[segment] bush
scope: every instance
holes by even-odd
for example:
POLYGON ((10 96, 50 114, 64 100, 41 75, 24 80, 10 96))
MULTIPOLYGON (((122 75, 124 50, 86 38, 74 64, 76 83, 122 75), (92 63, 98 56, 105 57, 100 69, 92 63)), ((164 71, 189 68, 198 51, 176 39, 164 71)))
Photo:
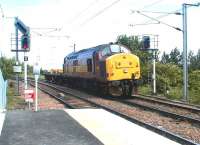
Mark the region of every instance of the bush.
POLYGON ((182 82, 181 70, 177 65, 171 64, 163 64, 157 63, 156 66, 156 73, 157 85, 157 89, 158 93, 162 93, 165 94, 167 90, 169 90, 169 92, 172 87, 179 87, 182 82))

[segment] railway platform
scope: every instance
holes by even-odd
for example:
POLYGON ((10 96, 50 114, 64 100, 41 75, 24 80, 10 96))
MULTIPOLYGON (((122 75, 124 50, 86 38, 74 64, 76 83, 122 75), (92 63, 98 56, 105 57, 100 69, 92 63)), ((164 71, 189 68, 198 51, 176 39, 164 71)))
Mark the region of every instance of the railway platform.
MULTIPOLYGON (((37 112, 27 111, 10 111, 6 112, 5 119, 2 130, 0 129, 1 134, 0 139, 0 145, 65 145, 127 145, 148 144, 161 145, 177 145, 179 144, 144 128, 134 124, 124 119, 106 111, 102 109, 63 109, 61 110, 42 110, 37 112)), ((2 122, 3 116, 0 121, 2 122)))

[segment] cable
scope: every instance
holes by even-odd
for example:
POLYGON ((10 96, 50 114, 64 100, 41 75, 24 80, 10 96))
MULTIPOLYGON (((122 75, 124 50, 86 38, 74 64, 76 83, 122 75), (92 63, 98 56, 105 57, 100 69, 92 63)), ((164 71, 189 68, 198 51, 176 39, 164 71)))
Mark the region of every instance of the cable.
POLYGON ((175 27, 164 22, 158 20, 154 18, 144 14, 139 11, 137 11, 137 13, 150 19, 158 22, 159 23, 163 24, 170 27, 175 29, 179 31, 184 31, 180 29, 181 28, 175 27))
MULTIPOLYGON (((170 12, 164 12, 164 15, 161 15, 153 19, 158 19, 156 20, 158 20, 165 17, 169 16, 170 14, 181 15, 183 14, 179 12, 181 9, 177 9, 179 10, 175 10, 170 12)), ((152 19, 147 21, 146 21, 142 23, 136 24, 132 25, 134 24, 130 24, 129 26, 134 26, 143 25, 156 24, 160 24, 160 22, 155 23, 151 22, 152 20, 152 19)), ((148 12, 152 13, 152 11, 139 11, 142 12, 148 12)), ((132 10, 132 14, 133 13, 138 11, 132 10)), ((155 13, 159 13, 161 12, 157 12, 155 13)))
POLYGON ((41 37, 45 37, 54 38, 70 38, 70 36, 66 35, 48 35, 37 32, 32 30, 31 32, 32 32, 41 37))
POLYGON ((36 28, 32 27, 31 30, 49 30, 51 31, 41 32, 43 33, 39 32, 41 33, 35 31, 31 31, 34 33, 38 35, 39 36, 43 36, 50 33, 62 30, 59 28, 43 28, 45 27, 41 28, 36 28))
POLYGON ((134 26, 145 25, 158 24, 160 24, 160 22, 153 22, 155 23, 151 22, 153 23, 145 23, 133 24, 129 24, 129 26, 134 27, 134 26))
POLYGON ((81 25, 82 26, 89 22, 90 21, 91 21, 95 18, 100 15, 107 10, 119 2, 121 0, 117 0, 115 1, 109 5, 105 7, 101 10, 99 11, 95 14, 83 22, 81 25))
POLYGON ((179 15, 183 15, 181 13, 176 11, 174 12, 166 12, 152 11, 141 11, 139 12, 147 13, 151 13, 164 14, 171 15, 169 14, 179 15))
MULTIPOLYGON (((73 23, 76 19, 80 18, 80 16, 81 16, 90 9, 90 7, 94 6, 99 0, 95 0, 92 2, 85 8, 76 15, 74 15, 76 16, 67 22, 69 24, 73 23)), ((61 26, 60 31, 62 30, 64 26, 61 26)))
POLYGON ((39 36, 44 36, 40 33, 32 30, 30 31, 38 35, 39 36))
POLYGON ((81 11, 70 21, 71 23, 81 16, 82 15, 91 7, 96 4, 96 2, 100 1, 98 0, 96 0, 94 1, 87 6, 86 8, 81 11))
POLYGON ((65 38, 69 39, 71 37, 67 35, 43 35, 43 37, 54 38, 65 38))

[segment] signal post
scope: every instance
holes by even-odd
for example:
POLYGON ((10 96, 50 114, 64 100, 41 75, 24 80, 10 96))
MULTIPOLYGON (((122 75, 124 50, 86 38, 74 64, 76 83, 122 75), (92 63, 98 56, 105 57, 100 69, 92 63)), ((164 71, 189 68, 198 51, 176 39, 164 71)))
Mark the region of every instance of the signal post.
MULTIPOLYGON (((25 86, 24 84, 24 89, 27 90, 27 63, 28 59, 27 52, 31 51, 30 50, 30 31, 29 27, 28 27, 19 19, 17 18, 19 17, 15 17, 15 22, 14 22, 16 33, 16 39, 15 37, 16 43, 16 50, 10 50, 16 52, 16 61, 17 67, 19 62, 18 57, 18 52, 24 52, 24 82, 25 86), (18 31, 20 31, 22 33, 21 42, 21 49, 18 48, 18 31)), ((19 95, 19 76, 18 73, 16 77, 17 85, 17 91, 19 95)))
POLYGON ((156 53, 158 50, 158 35, 155 35, 150 34, 146 35, 142 35, 142 49, 140 50, 145 51, 152 52, 153 54, 152 63, 153 61, 153 70, 152 74, 153 86, 153 94, 156 94, 157 93, 156 88, 156 53))
MULTIPOLYGON (((29 27, 28 27, 19 19, 17 18, 19 17, 15 17, 15 21, 16 35, 16 50, 12 50, 12 51, 16 51, 16 60, 18 63, 18 52, 24 52, 24 77, 25 89, 27 89, 27 65, 26 61, 28 61, 28 56, 26 56, 26 52, 29 52, 30 50, 30 31, 29 27), (23 34, 21 38, 21 49, 18 49, 18 30, 23 34)), ((18 83, 18 88, 19 88, 19 84, 18 83)), ((18 82, 18 80, 16 81, 18 82)))

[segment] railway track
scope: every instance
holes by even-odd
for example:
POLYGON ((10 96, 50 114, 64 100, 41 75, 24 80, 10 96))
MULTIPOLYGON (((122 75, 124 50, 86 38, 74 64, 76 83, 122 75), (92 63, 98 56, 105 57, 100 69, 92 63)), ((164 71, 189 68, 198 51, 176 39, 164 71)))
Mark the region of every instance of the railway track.
MULTIPOLYGON (((50 85, 43 82, 39 83, 45 85, 46 85, 51 88, 56 90, 60 93, 64 94, 65 95, 69 95, 85 101, 93 106, 105 109, 106 110, 122 117, 132 122, 149 129, 160 134, 178 142, 182 144, 193 145, 198 143, 193 142, 196 140, 194 139, 190 140, 190 137, 183 137, 181 136, 177 133, 176 132, 174 133, 163 127, 163 126, 161 127, 152 123, 145 122, 144 120, 142 121, 133 115, 129 115, 132 113, 129 113, 135 109, 131 108, 135 106, 122 102, 118 102, 117 100, 110 100, 102 98, 97 98, 94 96, 83 93, 79 91, 75 91, 72 89, 67 88, 56 85, 50 85), (120 107, 116 107, 119 109, 117 109, 110 104, 112 103, 116 103, 116 102, 120 104, 121 103, 121 109, 120 107), (123 108, 125 108, 127 107, 130 112, 124 110, 123 108), (108 103, 101 103, 105 101, 108 103), (123 105, 128 105, 124 107, 123 106, 123 105)), ((177 116, 174 122, 173 121, 170 123, 173 123, 177 121, 177 116)), ((59 99, 63 100, 63 97, 59 97, 59 99)), ((196 141, 196 142, 200 142, 200 141, 196 141)), ((63 103, 65 103, 64 100, 63 103)))
POLYGON ((171 100, 166 98, 162 98, 157 96, 151 95, 144 95, 140 94, 138 95, 134 95, 133 97, 142 99, 147 100, 154 102, 159 102, 161 104, 166 104, 170 105, 171 103, 172 107, 175 103, 175 105, 181 107, 179 108, 183 108, 190 109, 191 107, 191 110, 195 110, 200 111, 200 106, 198 105, 190 104, 188 103, 175 100, 171 100))
POLYGON ((189 122, 193 124, 194 125, 200 126, 200 109, 195 107, 187 106, 180 106, 180 104, 165 102, 164 101, 160 102, 159 100, 154 100, 146 98, 142 98, 139 96, 138 96, 134 98, 124 100, 120 99, 113 99, 115 100, 123 103, 129 105, 134 106, 147 110, 149 110, 162 114, 162 115, 171 117, 180 121, 184 120, 189 122))
MULTIPOLYGON (((72 95, 63 93, 61 91, 46 85, 43 83, 39 83, 39 84, 38 88, 42 91, 51 96, 60 102, 64 104, 66 108, 74 109, 87 108, 97 108, 94 105, 89 102, 82 99, 77 98, 72 95)), ((33 83, 30 83, 30 85, 35 86, 33 83)))

